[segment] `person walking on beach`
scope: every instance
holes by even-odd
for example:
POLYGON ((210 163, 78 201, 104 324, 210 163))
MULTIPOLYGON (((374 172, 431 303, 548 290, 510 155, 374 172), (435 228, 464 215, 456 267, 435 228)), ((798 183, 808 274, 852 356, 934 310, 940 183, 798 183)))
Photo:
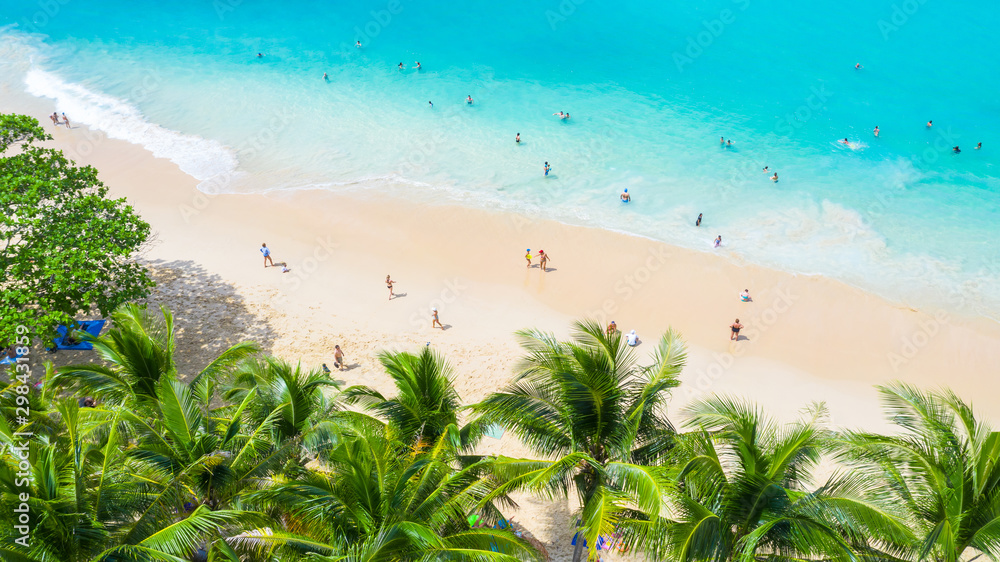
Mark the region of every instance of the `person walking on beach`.
POLYGON ((438 312, 437 308, 432 308, 432 328, 437 327, 441 328, 443 330, 444 328, 439 319, 438 312))
POLYGON ((550 170, 551 172, 551 168, 548 162, 546 161, 544 164, 544 175, 548 177, 550 170))
POLYGON ((703 214, 701 213, 700 212, 695 223, 696 227, 700 227, 701 224, 703 219, 703 214))
POLYGON ((345 361, 344 354, 341 349, 339 345, 335 345, 334 358, 335 367, 337 367, 341 371, 345 369, 345 361))
POLYGON ((540 262, 540 267, 543 271, 547 272, 547 264, 550 258, 547 254, 545 254, 544 250, 539 250, 538 254, 540 262))
POLYGON ((263 255, 265 269, 270 263, 270 266, 274 266, 274 264, 271 256, 271 252, 269 248, 267 248, 266 243, 262 243, 260 250, 263 255))
POLYGON ((391 279, 390 275, 387 274, 386 279, 386 284, 389 291, 389 299, 387 299, 391 301, 394 296, 393 286, 395 282, 391 279))
POLYGON ((615 334, 618 330, 615 321, 612 320, 606 329, 606 333, 607 335, 611 335, 615 334))
POLYGON ((525 257, 527 261, 527 268, 530 268, 532 265, 532 259, 531 250, 527 248, 525 257))
POLYGON ((60 125, 59 117, 58 117, 57 113, 54 112, 50 117, 50 118, 56 126, 60 125))
POLYGON ((731 330, 731 341, 736 340, 734 341, 739 341, 739 332, 743 327, 738 318, 737 318, 734 323, 730 326, 731 330))

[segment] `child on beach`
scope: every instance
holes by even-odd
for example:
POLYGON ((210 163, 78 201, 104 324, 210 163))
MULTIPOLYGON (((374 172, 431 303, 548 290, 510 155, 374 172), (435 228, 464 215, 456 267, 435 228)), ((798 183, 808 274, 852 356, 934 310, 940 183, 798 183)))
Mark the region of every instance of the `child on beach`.
POLYGON ((530 268, 532 264, 532 260, 533 256, 530 254, 531 250, 527 248, 526 252, 527 252, 525 256, 527 263, 527 267, 530 268))
POLYGON ((266 243, 262 243, 260 250, 263 255, 265 269, 270 263, 270 266, 275 266, 271 257, 271 253, 269 248, 267 248, 266 243))
POLYGON ((341 349, 339 345, 335 345, 334 360, 335 366, 340 370, 344 370, 345 368, 344 354, 341 349))
POLYGON ((720 234, 715 240, 712 247, 716 248, 720 247, 722 243, 722 239, 720 234))

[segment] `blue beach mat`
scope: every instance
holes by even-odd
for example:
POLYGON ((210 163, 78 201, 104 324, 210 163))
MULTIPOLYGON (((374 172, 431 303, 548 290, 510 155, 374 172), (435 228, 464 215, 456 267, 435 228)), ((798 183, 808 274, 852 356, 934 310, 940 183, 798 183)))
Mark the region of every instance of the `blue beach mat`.
POLYGON ((19 354, 12 358, 5 355, 0 361, 0 365, 11 365, 16 364, 16 360, 25 354, 19 354))
MULTIPOLYGON (((65 325, 61 325, 56 328, 59 335, 55 340, 54 350, 92 350, 93 346, 89 342, 79 341, 72 343, 67 343, 68 329, 65 325)), ((79 321, 77 330, 85 332, 95 337, 99 336, 107 320, 96 320, 94 321, 79 321)))

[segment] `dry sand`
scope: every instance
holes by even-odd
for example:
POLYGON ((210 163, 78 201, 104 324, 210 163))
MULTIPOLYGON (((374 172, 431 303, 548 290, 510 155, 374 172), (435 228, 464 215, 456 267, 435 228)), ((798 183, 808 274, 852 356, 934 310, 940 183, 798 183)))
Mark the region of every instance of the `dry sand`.
MULTIPOLYGON (((883 429, 874 385, 898 379, 928 388, 946 385, 973 402, 982 416, 1000 420, 999 386, 993 376, 1000 354, 1000 325, 984 318, 965 318, 948 311, 918 310, 889 302, 825 277, 795 275, 741 263, 729 255, 690 251, 649 240, 513 215, 449 206, 416 205, 367 193, 302 192, 268 195, 205 195, 172 162, 155 158, 141 147, 107 138, 82 126, 52 128, 45 116, 53 110, 45 101, 0 91, 0 111, 35 114, 56 139, 51 144, 81 164, 94 165, 115 196, 125 197, 152 226, 158 240, 142 258, 153 268, 158 285, 148 301, 173 309, 179 330, 178 359, 182 373, 196 372, 224 347, 248 339, 259 342, 264 351, 312 367, 332 362, 333 345, 343 346, 349 368, 334 375, 346 384, 367 384, 386 391, 392 386, 375 359, 380 349, 416 350, 428 343, 447 357, 455 370, 457 388, 466 402, 474 402, 508 381, 519 352, 513 331, 531 326, 567 336, 571 320, 590 316, 640 334, 639 354, 651 353, 660 334, 670 327, 682 333, 690 348, 688 365, 671 405, 676 420, 683 404, 712 392, 737 394, 759 402, 780 419, 790 419, 811 401, 827 401, 834 424, 883 429), (525 267, 524 248, 552 254, 549 271, 525 267), (286 262, 291 271, 262 267, 261 242, 272 248, 275 262, 286 262), (731 342, 728 327, 737 316, 746 327, 739 342, 731 342), (445 330, 430 329, 430 307, 438 307, 445 330), (385 274, 396 280, 397 298, 388 301, 385 274), (738 294, 749 287, 754 302, 741 303, 738 294)), ((545 543, 555 560, 569 559, 572 515, 568 504, 522 497, 522 508, 513 518, 545 543)), ((507 434, 499 441, 487 439, 483 451, 519 455, 521 446, 507 434)), ((58 354, 59 363, 86 360, 83 354, 58 354)))

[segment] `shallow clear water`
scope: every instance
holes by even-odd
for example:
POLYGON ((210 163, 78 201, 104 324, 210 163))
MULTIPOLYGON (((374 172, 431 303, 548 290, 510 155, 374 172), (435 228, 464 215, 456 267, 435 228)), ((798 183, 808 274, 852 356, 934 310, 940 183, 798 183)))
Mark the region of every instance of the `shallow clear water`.
POLYGON ((1000 262, 994 238, 1000 211, 1000 54, 990 33, 1000 24, 1000 7, 984 0, 963 2, 856 0, 812 3, 758 0, 713 0, 694 3, 575 1, 481 3, 189 1, 51 1, 37 3, 0 1, 0 65, 3 81, 56 100, 61 112, 173 159, 211 191, 245 192, 309 187, 395 194, 422 202, 449 202, 503 209, 639 234, 702 250, 720 233, 727 253, 782 270, 824 274, 917 306, 946 306, 1000 318, 1000 262), (634 202, 622 206, 617 195, 627 187, 634 202), (698 212, 706 217, 702 229, 692 226, 698 212), (719 136, 735 141, 732 148, 720 147, 719 136), (541 171, 546 160, 554 169, 547 179, 541 171), (761 170, 778 171, 778 184, 761 170), (568 122, 551 115, 568 110, 568 122))

